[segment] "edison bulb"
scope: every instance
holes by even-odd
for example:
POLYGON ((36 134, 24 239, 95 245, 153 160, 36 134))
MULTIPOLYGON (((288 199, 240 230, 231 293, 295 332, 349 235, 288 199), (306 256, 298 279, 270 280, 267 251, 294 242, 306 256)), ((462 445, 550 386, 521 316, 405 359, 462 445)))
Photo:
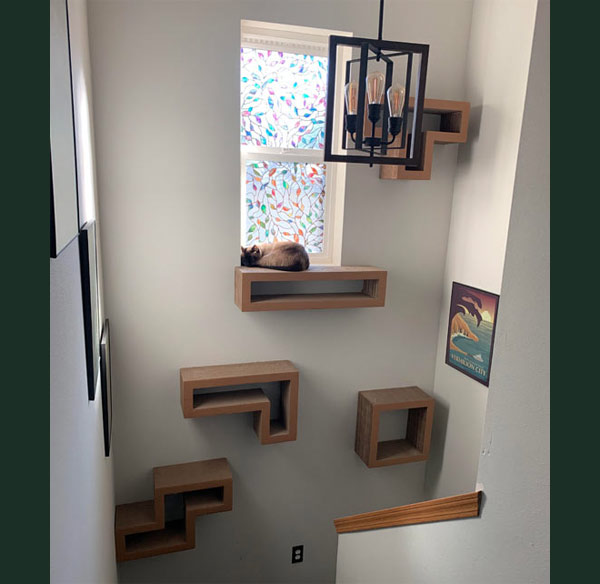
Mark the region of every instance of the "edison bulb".
POLYGON ((352 81, 345 85, 345 98, 347 114, 350 115, 356 115, 357 113, 358 89, 358 85, 356 81, 352 81))
POLYGON ((385 75, 381 72, 377 71, 369 74, 366 79, 366 84, 368 103, 369 105, 378 104, 382 102, 385 86, 385 75))
POLYGON ((393 84, 387 91, 387 95, 390 117, 401 117, 404 104, 405 96, 405 88, 398 84, 393 84))

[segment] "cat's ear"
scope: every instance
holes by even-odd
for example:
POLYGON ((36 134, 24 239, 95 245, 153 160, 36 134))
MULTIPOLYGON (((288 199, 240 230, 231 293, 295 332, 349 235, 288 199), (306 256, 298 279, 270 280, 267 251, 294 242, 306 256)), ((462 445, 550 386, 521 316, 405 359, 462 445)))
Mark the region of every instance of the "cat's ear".
POLYGON ((242 245, 241 248, 241 252, 242 254, 245 253, 246 250, 245 249, 242 245))
POLYGON ((257 253, 259 252, 259 249, 257 245, 253 245, 251 251, 257 253))

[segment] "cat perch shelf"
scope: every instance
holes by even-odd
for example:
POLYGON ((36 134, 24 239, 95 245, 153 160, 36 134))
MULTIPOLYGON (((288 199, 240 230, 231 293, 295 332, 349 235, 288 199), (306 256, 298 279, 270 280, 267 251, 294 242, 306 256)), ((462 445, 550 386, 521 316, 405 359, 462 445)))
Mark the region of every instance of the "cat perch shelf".
POLYGON ((226 458, 214 459, 153 468, 154 486, 154 499, 116 506, 115 519, 115 534, 116 560, 120 562, 191 549, 195 548, 195 518, 201 515, 223 512, 232 510, 232 499, 233 485, 231 469, 226 458))
POLYGON ((434 399, 418 387, 397 388, 360 391, 358 397, 355 451, 369 468, 427 460, 429 455, 433 417, 434 399), (380 415, 383 411, 408 410, 406 438, 383 441, 378 441, 380 415))
MULTIPOLYGON (((389 180, 430 180, 433 162, 434 144, 446 144, 463 143, 467 142, 467 136, 470 108, 470 103, 466 102, 435 99, 424 99, 424 113, 440 115, 440 130, 423 132, 423 160, 420 168, 410 168, 400 165, 380 165, 380 179, 389 180)), ((397 156, 402 157, 406 155, 406 150, 391 150, 397 156)), ((412 97, 409 102, 409 111, 413 110, 415 101, 412 97)))
POLYGON ((387 271, 372 266, 311 266, 307 271, 293 272, 262 268, 239 267, 235 267, 235 303, 242 312, 258 311, 358 308, 373 307, 383 307, 385 302, 387 271), (253 284, 264 283, 291 283, 330 282, 337 283, 341 281, 355 281, 362 282, 362 288, 358 291, 298 293, 278 293, 266 294, 253 292, 253 284))
POLYGON ((262 445, 296 440, 297 426, 299 372, 290 361, 286 360, 185 368, 180 369, 180 389, 181 405, 184 418, 192 418, 249 412, 254 412, 254 429, 262 445), (213 392, 209 390, 229 386, 266 383, 281 382, 280 405, 281 415, 276 419, 271 419, 271 402, 261 388, 213 392))

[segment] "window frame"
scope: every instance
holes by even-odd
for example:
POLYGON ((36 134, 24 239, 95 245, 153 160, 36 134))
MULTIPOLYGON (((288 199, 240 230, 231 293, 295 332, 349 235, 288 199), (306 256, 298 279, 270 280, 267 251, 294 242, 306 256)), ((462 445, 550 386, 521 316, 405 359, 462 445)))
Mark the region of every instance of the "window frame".
MULTIPOLYGON (((314 163, 325 165, 326 189, 325 196, 323 249, 321 253, 309 253, 311 263, 321 265, 341 265, 344 205, 346 180, 346 163, 324 162, 324 149, 278 148, 240 144, 240 243, 245 246, 246 230, 246 163, 252 161, 279 162, 314 163)), ((309 55, 328 57, 329 35, 352 36, 349 32, 256 21, 242 20, 240 47, 309 55)), ((343 68, 339 68, 336 83, 336 103, 341 103, 343 108, 343 68)), ((351 48, 347 48, 342 58, 351 59, 351 48)), ((342 115, 336 115, 335 126, 339 125, 342 115)), ((242 105, 240 99, 240 119, 242 105)))

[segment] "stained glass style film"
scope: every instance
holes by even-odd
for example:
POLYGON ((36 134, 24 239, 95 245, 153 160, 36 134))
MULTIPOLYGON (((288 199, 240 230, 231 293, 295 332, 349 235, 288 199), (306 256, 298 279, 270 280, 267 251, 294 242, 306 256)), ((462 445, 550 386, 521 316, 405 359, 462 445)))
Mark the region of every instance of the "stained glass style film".
POLYGON ((241 48, 241 145, 282 148, 323 149, 324 145, 327 81, 327 58, 250 48, 241 48))
POLYGON ((272 162, 270 161, 247 161, 246 166, 246 225, 244 247, 255 243, 281 241, 293 241, 303 244, 309 253, 323 253, 323 246, 326 174, 326 165, 321 163, 272 162))

